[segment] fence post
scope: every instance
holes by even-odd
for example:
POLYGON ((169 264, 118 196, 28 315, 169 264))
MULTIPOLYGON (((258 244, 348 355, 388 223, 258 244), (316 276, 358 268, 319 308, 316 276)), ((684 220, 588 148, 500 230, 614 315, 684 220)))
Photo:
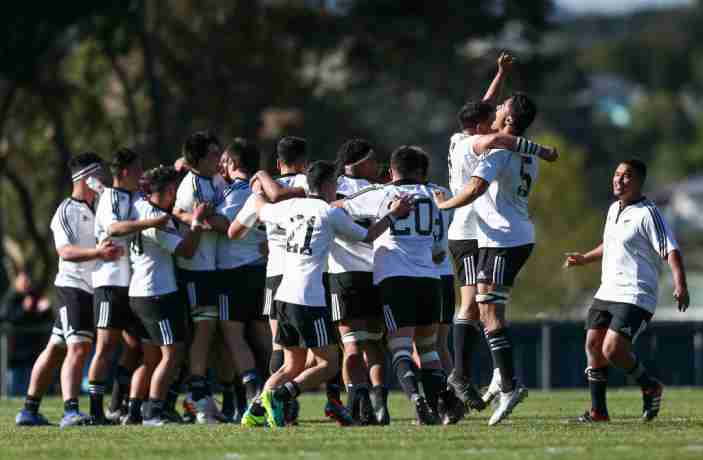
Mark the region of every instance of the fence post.
POLYGON ((543 322, 541 330, 541 348, 542 352, 541 361, 541 388, 548 391, 551 387, 551 371, 552 367, 551 364, 552 360, 551 345, 551 325, 545 322, 543 322))

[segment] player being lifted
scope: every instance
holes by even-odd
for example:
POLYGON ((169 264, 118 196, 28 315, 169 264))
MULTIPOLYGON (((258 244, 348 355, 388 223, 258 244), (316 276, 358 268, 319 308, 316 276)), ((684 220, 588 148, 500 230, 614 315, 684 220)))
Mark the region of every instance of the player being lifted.
MULTIPOLYGON (((193 206, 190 230, 181 234, 171 218, 160 228, 150 228, 137 233, 130 246, 133 273, 129 288, 129 300, 132 311, 140 321, 138 335, 142 341, 143 355, 142 365, 134 372, 143 378, 132 380, 130 412, 126 423, 136 423, 140 417, 140 405, 133 402, 143 400, 148 394, 149 404, 142 424, 152 426, 160 426, 168 422, 163 413, 167 391, 183 353, 183 345, 186 333, 187 310, 178 291, 173 256, 188 259, 195 256, 201 238, 202 224, 211 208, 203 202, 193 206)), ((135 217, 140 220, 159 219, 169 216, 176 197, 179 176, 174 168, 162 166, 145 172, 142 185, 146 198, 135 202, 135 217)))
MULTIPOLYGON (((495 150, 483 157, 473 172, 468 184, 453 197, 445 201, 441 195, 437 195, 440 209, 452 209, 474 203, 479 250, 476 260, 475 273, 478 290, 476 298, 495 367, 499 369, 501 379, 499 404, 489 420, 489 425, 495 425, 508 416, 517 404, 527 396, 527 389, 517 383, 514 377, 513 350, 505 314, 514 280, 531 253, 534 243, 534 227, 529 217, 528 208, 529 194, 537 179, 538 165, 534 156, 518 155, 508 150, 495 150)), ((498 107, 493 127, 503 133, 521 136, 534 120, 537 110, 533 101, 522 93, 516 93, 498 107)))
POLYGON ((60 204, 51 221, 51 228, 59 258, 59 269, 54 283, 59 301, 58 313, 49 342, 34 364, 24 408, 16 417, 16 425, 47 425, 48 421, 38 412, 42 397, 50 384, 55 370, 63 360, 61 371, 61 387, 64 403, 64 415, 60 423, 61 427, 88 424, 89 418, 79 411, 78 399, 84 364, 90 352, 93 339, 93 289, 91 275, 95 267, 95 261, 99 259, 111 261, 121 257, 122 249, 110 241, 104 241, 96 247, 95 240, 95 219, 93 205, 102 185, 100 181, 102 176, 102 160, 95 153, 82 153, 71 159, 69 166, 72 175, 73 187, 71 195, 60 204))
POLYGON ((646 164, 634 159, 621 162, 615 170, 612 183, 615 200, 608 211, 601 245, 585 254, 573 253, 567 255, 566 266, 579 266, 602 260, 601 284, 589 309, 586 324, 587 333, 585 347, 588 364, 586 374, 591 394, 591 408, 578 419, 582 422, 609 422, 606 398, 608 367, 612 365, 623 370, 641 387, 643 402, 642 420, 651 421, 660 412, 663 390, 662 384, 650 375, 632 350, 632 345, 654 315, 658 298, 658 290, 662 261, 666 260, 672 270, 675 299, 681 312, 686 311, 690 302, 682 257, 672 232, 655 204, 641 194, 646 177, 646 164))
MULTIPOLYGON (((338 356, 334 330, 323 284, 323 274, 335 235, 351 240, 371 242, 382 234, 393 220, 409 212, 410 202, 406 199, 389 201, 383 218, 367 229, 356 224, 343 210, 329 206, 336 196, 337 183, 334 164, 320 161, 311 165, 307 174, 310 193, 307 198, 295 198, 276 204, 268 204, 260 195, 256 200, 259 219, 264 222, 281 226, 286 232, 284 263, 286 270, 275 297, 278 326, 275 340, 284 349, 284 365, 266 381, 261 400, 269 426, 284 426, 283 408, 285 401, 296 398, 302 391, 315 389, 338 371, 338 356), (314 364, 306 368, 309 351, 314 359, 314 364)), ((345 411, 335 415, 341 424, 350 424, 349 414, 345 411)))

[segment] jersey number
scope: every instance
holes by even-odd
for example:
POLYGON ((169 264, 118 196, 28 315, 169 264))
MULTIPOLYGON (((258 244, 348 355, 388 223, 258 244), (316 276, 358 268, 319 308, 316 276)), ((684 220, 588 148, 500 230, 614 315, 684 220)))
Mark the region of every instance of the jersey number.
POLYGON ((520 172, 521 180, 521 184, 518 186, 517 191, 518 196, 525 198, 529 195, 532 183, 532 178, 529 173, 526 172, 525 166, 532 163, 532 157, 522 156, 522 160, 520 172))
POLYGON ((390 227, 390 234, 394 236, 406 236, 412 234, 412 225, 406 221, 412 213, 414 216, 414 229, 416 234, 426 236, 432 234, 434 222, 433 215, 433 204, 430 198, 423 197, 415 200, 415 204, 412 212, 405 216, 396 220, 390 227))
POLYGON ((311 242, 316 217, 314 216, 307 219, 302 215, 296 215, 290 219, 292 227, 292 231, 288 235, 286 241, 286 252, 297 253, 308 256, 312 255, 311 242))

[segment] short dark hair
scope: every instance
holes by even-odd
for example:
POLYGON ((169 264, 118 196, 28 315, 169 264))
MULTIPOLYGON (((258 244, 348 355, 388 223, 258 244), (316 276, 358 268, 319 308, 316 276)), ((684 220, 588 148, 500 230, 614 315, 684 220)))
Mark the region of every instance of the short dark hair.
POLYGON ((70 171, 72 175, 82 170, 88 166, 97 163, 101 165, 104 163, 100 156, 93 152, 86 152, 75 155, 69 162, 68 165, 70 171))
POLYGON ((534 101, 524 93, 516 92, 511 96, 510 115, 513 120, 513 127, 517 130, 517 134, 523 134, 536 118, 537 112, 537 107, 534 101))
POLYGON ((423 149, 417 146, 408 145, 404 145, 399 147, 391 154, 390 165, 393 170, 397 171, 401 177, 409 177, 413 175, 425 175, 429 166, 429 156, 425 153, 423 149))
POLYGON ((463 129, 469 126, 473 126, 488 119, 492 115, 496 108, 490 103, 482 101, 477 102, 475 101, 469 101, 461 108, 457 116, 457 119, 461 128, 463 129))
POLYGON ((624 164, 631 167, 635 171, 637 175, 641 180, 643 185, 645 181, 647 176, 647 167, 645 163, 641 160, 636 158, 631 158, 620 162, 619 164, 624 164))
POLYGON ((286 136, 279 140, 276 149, 277 157, 285 164, 289 166, 302 160, 307 157, 307 141, 301 137, 291 136, 286 136))
POLYGON ((344 142, 337 152, 336 164, 337 168, 337 174, 340 175, 344 173, 344 167, 348 165, 356 163, 366 158, 369 154, 373 152, 373 147, 370 142, 363 139, 357 139, 351 139, 344 142))
POLYGON ((328 181, 334 181, 336 177, 336 168, 334 163, 328 161, 320 160, 311 164, 306 171, 308 185, 311 192, 316 193, 320 192, 323 184, 328 181))
POLYGON ((122 147, 115 151, 109 164, 109 168, 112 175, 116 176, 124 169, 128 167, 134 163, 140 156, 132 149, 126 147, 122 147))
POLYGON ((254 143, 245 138, 237 137, 232 140, 225 150, 230 157, 235 156, 239 159, 243 169, 249 173, 252 173, 259 169, 260 163, 260 152, 258 146, 254 143))
POLYGON ((157 193, 163 190, 169 185, 180 180, 180 175, 173 166, 166 166, 162 165, 148 170, 144 172, 140 180, 140 189, 145 195, 149 195, 153 193, 157 193))
POLYGON ((182 150, 182 154, 189 165, 193 167, 197 167, 199 161, 206 157, 209 152, 210 146, 214 144, 219 148, 221 148, 221 144, 219 140, 213 132, 207 130, 205 131, 199 131, 192 134, 185 140, 182 150))

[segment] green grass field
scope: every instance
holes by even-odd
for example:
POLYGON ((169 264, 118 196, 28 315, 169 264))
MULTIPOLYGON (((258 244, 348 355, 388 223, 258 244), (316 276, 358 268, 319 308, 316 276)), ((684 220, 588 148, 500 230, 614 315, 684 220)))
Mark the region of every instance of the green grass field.
MULTIPOLYGON (((19 399, 0 401, 0 458, 26 460, 52 459, 71 460, 136 458, 140 459, 236 460, 257 459, 320 459, 324 458, 366 460, 374 458, 407 460, 414 459, 563 459, 609 458, 645 460, 654 459, 703 459, 703 391, 690 389, 667 389, 664 395, 663 412, 655 422, 644 424, 638 420, 641 404, 639 392, 634 389, 610 391, 609 396, 612 421, 609 425, 585 426, 567 423, 569 419, 581 413, 587 405, 586 391, 533 392, 504 425, 492 428, 487 427, 488 410, 471 416, 456 426, 417 427, 413 425, 409 406, 401 394, 393 394, 391 400, 393 423, 390 427, 366 427, 340 428, 322 418, 323 396, 313 395, 302 398, 302 424, 297 427, 274 430, 261 429, 253 430, 230 425, 210 426, 183 425, 160 428, 126 427, 86 427, 61 430, 57 427, 16 428, 13 419, 23 402, 19 399)), ((60 420, 61 402, 50 398, 43 403, 42 411, 54 424, 60 420)), ((83 406, 87 410, 87 398, 83 398, 83 406)))

